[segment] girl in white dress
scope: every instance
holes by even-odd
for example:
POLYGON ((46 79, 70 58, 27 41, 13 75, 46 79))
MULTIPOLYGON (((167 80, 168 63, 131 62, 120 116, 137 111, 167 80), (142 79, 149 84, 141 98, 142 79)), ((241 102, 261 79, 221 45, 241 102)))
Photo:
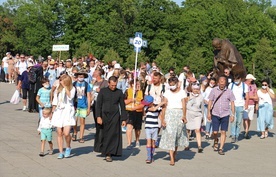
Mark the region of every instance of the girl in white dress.
POLYGON ((58 142, 59 152, 58 158, 61 159, 64 157, 69 157, 71 152, 71 146, 70 148, 71 139, 70 132, 71 126, 75 125, 75 120, 74 113, 75 115, 74 104, 75 88, 73 87, 71 77, 67 75, 63 75, 60 79, 60 83, 59 87, 55 90, 52 106, 53 104, 53 110, 52 125, 57 128, 57 138, 58 142), (64 153, 63 151, 63 136, 64 136, 66 143, 66 149, 64 153))

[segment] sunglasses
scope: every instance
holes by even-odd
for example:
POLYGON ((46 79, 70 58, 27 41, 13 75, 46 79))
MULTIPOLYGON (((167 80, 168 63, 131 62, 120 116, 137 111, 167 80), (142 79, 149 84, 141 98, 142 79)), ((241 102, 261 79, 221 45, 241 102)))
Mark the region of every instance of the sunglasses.
POLYGON ((262 84, 262 86, 267 86, 267 84, 262 84))

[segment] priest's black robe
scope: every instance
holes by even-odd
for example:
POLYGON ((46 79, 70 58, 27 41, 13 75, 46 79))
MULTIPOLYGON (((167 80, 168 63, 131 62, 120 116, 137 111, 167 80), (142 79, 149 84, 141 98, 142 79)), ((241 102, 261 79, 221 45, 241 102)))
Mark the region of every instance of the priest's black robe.
POLYGON ((126 120, 127 118, 126 110, 125 109, 124 96, 121 90, 117 89, 113 91, 108 87, 100 90, 97 98, 96 105, 96 117, 101 117, 103 122, 103 123, 97 131, 96 134, 94 146, 94 152, 101 152, 103 155, 110 154, 114 156, 122 156, 122 139, 121 122, 126 120))

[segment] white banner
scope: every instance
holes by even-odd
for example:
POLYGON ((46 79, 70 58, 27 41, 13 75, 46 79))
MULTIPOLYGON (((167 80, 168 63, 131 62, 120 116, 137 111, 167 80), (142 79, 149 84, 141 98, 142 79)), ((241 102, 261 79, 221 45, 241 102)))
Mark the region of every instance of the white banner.
POLYGON ((52 51, 69 51, 69 45, 53 45, 52 51))

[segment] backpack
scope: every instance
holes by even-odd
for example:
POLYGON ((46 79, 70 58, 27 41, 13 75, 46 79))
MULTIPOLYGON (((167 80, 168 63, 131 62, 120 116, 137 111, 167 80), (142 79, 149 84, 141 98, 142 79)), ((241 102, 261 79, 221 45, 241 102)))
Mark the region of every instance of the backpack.
MULTIPOLYGON (((50 68, 47 68, 47 70, 44 75, 45 78, 48 78, 50 75, 50 73, 48 72, 50 68)), ((57 80, 57 69, 55 69, 56 78, 57 80)))
POLYGON ((33 84, 36 83, 37 80, 36 69, 35 67, 32 67, 28 73, 28 77, 29 83, 33 84))
MULTIPOLYGON (((243 95, 242 96, 245 100, 246 93, 245 95, 244 89, 245 91, 245 84, 246 83, 242 82, 243 93, 242 91, 243 95)), ((231 90, 233 90, 234 84, 232 81, 231 90)))
MULTIPOLYGON (((28 68, 28 63, 29 62, 25 61, 26 65, 26 68, 28 68)), ((19 59, 18 63, 18 67, 20 65, 21 61, 19 59)))
MULTIPOLYGON (((74 103, 74 107, 77 108, 78 100, 77 94, 77 90, 76 86, 77 82, 76 80, 73 84, 73 85, 75 88, 75 92, 74 103)), ((85 93, 86 98, 87 97, 88 83, 85 81, 84 80, 85 86, 85 92, 84 90, 85 93)))
MULTIPOLYGON (((164 94, 165 90, 165 85, 163 83, 162 86, 161 94, 164 94)), ((148 85, 148 95, 150 95, 151 85, 152 84, 148 85)))

